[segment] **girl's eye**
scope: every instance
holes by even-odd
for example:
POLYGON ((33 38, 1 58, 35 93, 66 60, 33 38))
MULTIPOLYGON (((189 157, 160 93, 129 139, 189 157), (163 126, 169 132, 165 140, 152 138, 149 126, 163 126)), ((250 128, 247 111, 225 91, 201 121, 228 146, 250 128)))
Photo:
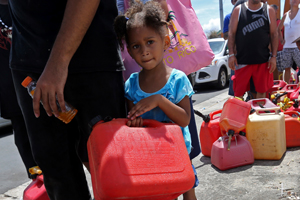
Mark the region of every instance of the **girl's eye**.
POLYGON ((155 41, 152 40, 148 41, 148 44, 153 44, 154 42, 155 41))
POLYGON ((132 48, 134 49, 136 49, 140 46, 138 45, 133 45, 132 48))

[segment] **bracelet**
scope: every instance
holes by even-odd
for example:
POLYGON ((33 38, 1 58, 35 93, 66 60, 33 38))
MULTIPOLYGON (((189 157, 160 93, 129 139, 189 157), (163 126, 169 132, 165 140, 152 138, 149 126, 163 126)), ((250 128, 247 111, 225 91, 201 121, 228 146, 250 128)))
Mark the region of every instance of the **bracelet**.
POLYGON ((235 56, 235 54, 230 54, 228 58, 233 57, 231 56, 235 56))
POLYGON ((277 56, 278 55, 273 55, 271 56, 276 58, 277 56))

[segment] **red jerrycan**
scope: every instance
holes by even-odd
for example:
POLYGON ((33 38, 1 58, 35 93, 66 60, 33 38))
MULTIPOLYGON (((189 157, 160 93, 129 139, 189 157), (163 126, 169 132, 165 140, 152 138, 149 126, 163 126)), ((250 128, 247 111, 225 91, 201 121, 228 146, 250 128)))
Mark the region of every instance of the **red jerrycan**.
POLYGON ((300 119, 299 112, 293 111, 287 111, 283 113, 285 114, 285 120, 286 138, 286 147, 296 147, 300 146, 300 119))
POLYGON ((235 139, 232 143, 229 152, 227 149, 229 138, 225 136, 221 137, 213 143, 212 149, 211 152, 211 163, 219 169, 221 170, 225 170, 254 163, 254 157, 253 150, 250 143, 249 142, 246 138, 246 137, 239 135, 237 135, 235 139))
POLYGON ((102 123, 100 122, 93 126, 93 129, 88 141, 88 152, 92 182, 95 200, 115 200, 119 199, 152 200, 170 200, 176 198, 193 187, 195 181, 195 177, 186 147, 181 129, 179 126, 172 123, 163 123, 153 120, 143 120, 145 127, 127 127, 128 119, 114 119, 111 121, 102 123))
POLYGON ((223 130, 227 133, 229 137, 228 141, 228 150, 230 150, 231 139, 234 134, 238 134, 238 133, 246 128, 246 126, 247 120, 251 110, 251 105, 248 103, 241 100, 237 98, 231 97, 224 104, 221 115, 220 119, 220 123, 221 131, 223 130))
POLYGON ((293 100, 298 99, 300 92, 299 94, 300 90, 300 87, 299 87, 295 90, 293 90, 295 91, 290 94, 290 100, 293 100))
POLYGON ((288 111, 295 111, 300 112, 299 100, 297 99, 293 100, 294 102, 294 103, 291 107, 286 110, 288 111))
POLYGON ((298 84, 288 84, 281 89, 287 92, 287 97, 289 98, 292 92, 293 92, 298 88, 298 84))
POLYGON ((281 80, 274 80, 273 82, 273 86, 267 91, 267 95, 270 99, 270 95, 272 94, 272 92, 279 90, 281 90, 287 83, 285 81, 281 80))
POLYGON ((253 109, 268 108, 278 107, 276 106, 278 105, 275 105, 272 101, 267 98, 259 98, 261 99, 256 99, 250 100, 246 103, 249 103, 253 109))
POLYGON ((204 120, 202 123, 199 136, 200 140, 201 150, 203 155, 210 157, 211 155, 211 149, 213 144, 218 138, 222 136, 220 127, 219 122, 220 118, 219 114, 221 114, 222 110, 218 110, 209 114, 209 116, 210 120, 206 122, 204 120))
POLYGON ((27 187, 24 191, 23 194, 23 200, 50 200, 48 196, 45 188, 43 179, 43 175, 38 175, 27 187))
MULTIPOLYGON (((256 99, 250 100, 246 103, 249 103, 250 104, 252 108, 256 110, 256 109, 267 108, 279 107, 273 103, 270 99, 266 98, 259 98, 261 99, 256 99)), ((265 111, 261 111, 259 112, 263 112, 265 111)), ((273 110, 272 112, 274 112, 273 110)))

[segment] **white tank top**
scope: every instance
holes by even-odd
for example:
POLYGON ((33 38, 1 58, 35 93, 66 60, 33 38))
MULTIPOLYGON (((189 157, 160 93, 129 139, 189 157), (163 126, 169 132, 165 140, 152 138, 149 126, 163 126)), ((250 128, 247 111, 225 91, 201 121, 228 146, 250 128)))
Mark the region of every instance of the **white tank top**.
POLYGON ((283 47, 284 48, 295 48, 297 47, 296 43, 291 43, 300 36, 300 14, 299 9, 295 17, 291 20, 289 16, 290 11, 289 10, 286 16, 284 23, 284 35, 285 43, 283 47))

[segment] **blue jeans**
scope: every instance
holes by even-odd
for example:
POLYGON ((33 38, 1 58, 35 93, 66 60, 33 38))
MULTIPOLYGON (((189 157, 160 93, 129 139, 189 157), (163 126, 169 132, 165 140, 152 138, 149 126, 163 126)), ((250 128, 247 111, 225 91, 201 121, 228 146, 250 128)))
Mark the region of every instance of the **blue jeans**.
POLYGON ((233 84, 233 80, 232 82, 231 78, 235 73, 234 69, 233 71, 232 69, 231 72, 229 83, 229 88, 228 95, 234 96, 233 84))

